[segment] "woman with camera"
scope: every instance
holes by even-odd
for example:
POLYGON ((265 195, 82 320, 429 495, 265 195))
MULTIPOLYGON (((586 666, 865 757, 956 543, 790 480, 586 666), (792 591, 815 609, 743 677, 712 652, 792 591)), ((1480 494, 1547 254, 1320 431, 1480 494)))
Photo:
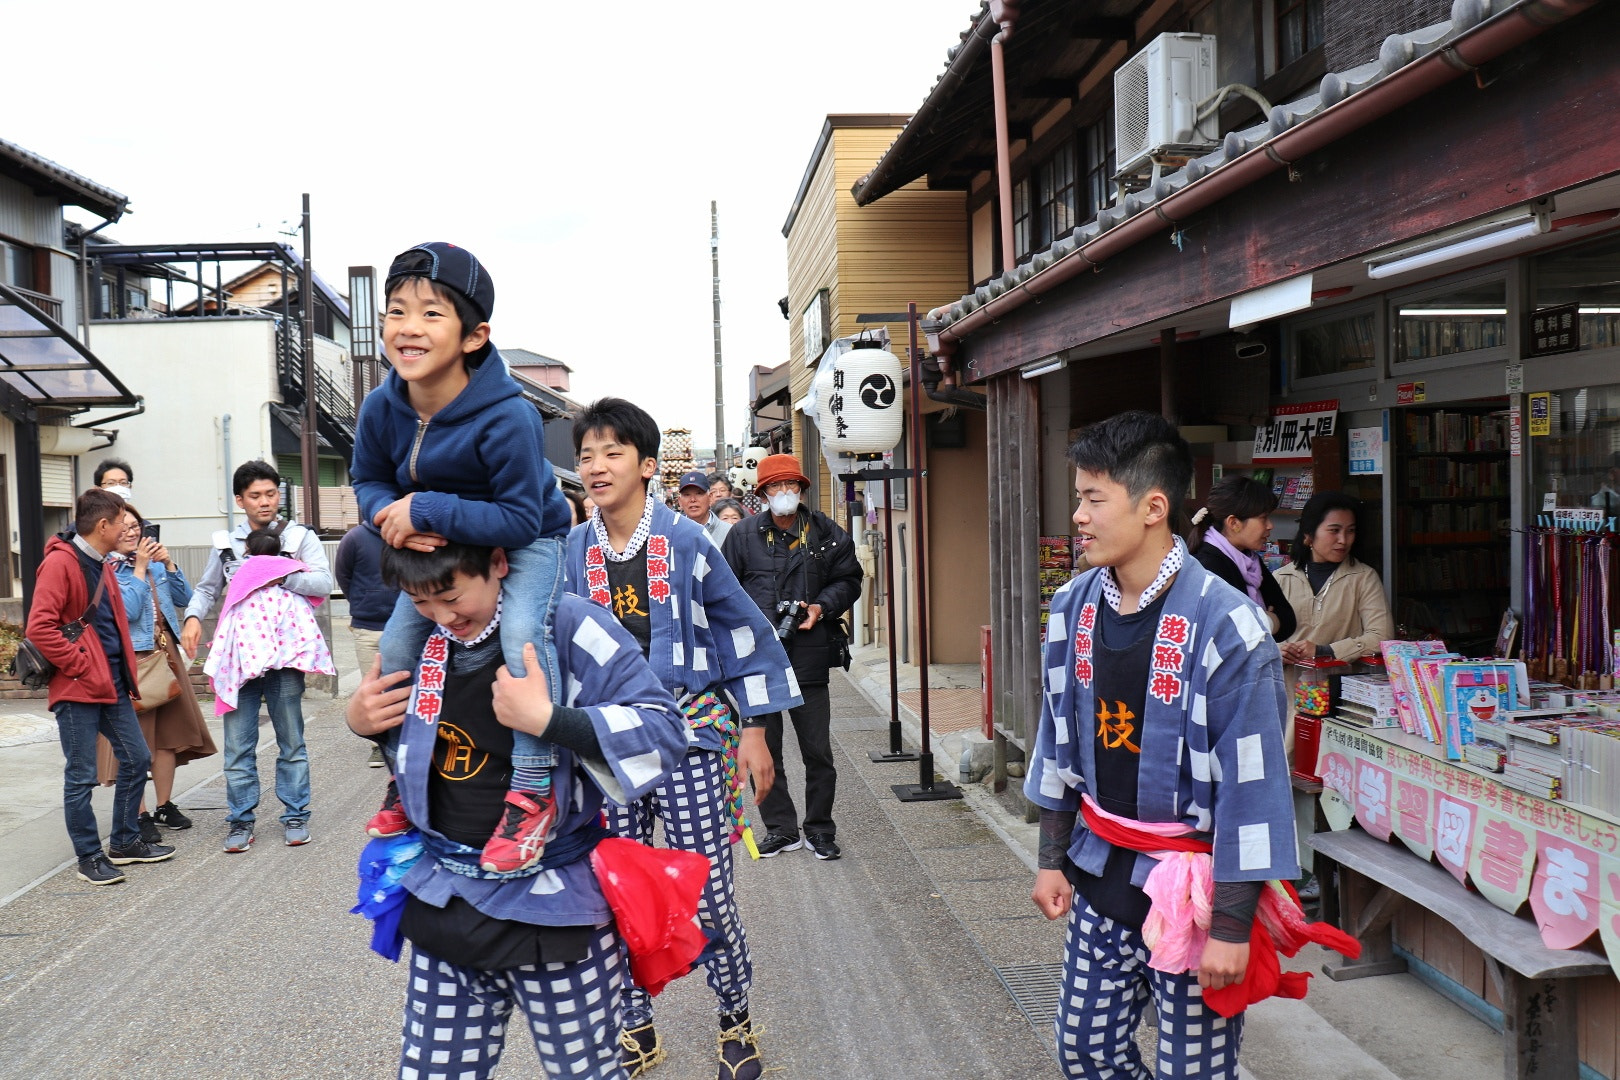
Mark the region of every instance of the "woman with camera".
POLYGON ((801 841, 799 818, 782 769, 783 713, 768 717, 765 738, 774 759, 777 781, 758 805, 768 835, 757 845, 762 858, 808 845, 819 860, 840 857, 832 815, 837 775, 830 741, 830 667, 848 667, 848 644, 841 617, 858 599, 863 575, 849 533, 807 503, 810 481, 791 454, 766 456, 758 465, 758 491, 768 509, 733 526, 723 545, 724 556, 746 591, 776 627, 789 656, 805 702, 790 712, 806 769, 804 835, 801 841))
MULTIPOLYGON (((145 684, 138 719, 152 757, 151 774, 157 805, 149 814, 143 799, 139 820, 143 841, 157 842, 159 825, 174 829, 189 829, 193 823, 172 801, 175 774, 178 765, 217 753, 189 679, 188 662, 178 647, 181 624, 178 614, 191 599, 192 589, 181 570, 159 540, 156 525, 144 525, 138 511, 128 503, 116 552, 120 558, 116 570, 139 667, 155 650, 162 653, 177 685, 175 695, 154 705, 145 684)), ((101 782, 109 784, 117 769, 109 744, 101 743, 101 782)))

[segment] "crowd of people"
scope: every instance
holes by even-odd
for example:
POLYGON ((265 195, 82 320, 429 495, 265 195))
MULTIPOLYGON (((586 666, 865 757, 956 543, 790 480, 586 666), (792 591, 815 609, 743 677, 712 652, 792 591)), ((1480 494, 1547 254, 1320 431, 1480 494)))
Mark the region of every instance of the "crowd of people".
MULTIPOLYGON (((573 444, 584 494, 566 495, 545 459, 542 424, 489 339, 495 290, 489 272, 466 249, 434 242, 401 253, 387 275, 382 337, 394 370, 360 410, 352 474, 366 523, 346 534, 330 567, 319 537, 281 513, 281 477, 262 460, 242 464, 232 481, 243 524, 214 534, 207 568, 194 586, 133 505, 132 467, 109 459, 39 568, 27 635, 56 669, 48 688, 66 760, 63 808, 82 879, 96 886, 125 881, 123 866, 173 858, 160 830, 193 826, 172 800, 175 766, 217 752, 188 676, 216 610, 206 667, 222 729, 228 807, 224 852, 244 855, 255 841, 260 705, 276 732, 275 791, 286 845, 310 842, 311 786, 301 704, 306 675, 335 671, 316 613, 338 584, 346 598, 361 677, 345 716, 390 778, 376 815, 346 827, 359 852, 360 910, 374 920, 373 949, 397 960, 409 942, 399 1076, 488 1076, 499 1062, 507 1017, 521 1010, 549 1076, 642 1076, 668 1055, 652 1002, 666 982, 700 966, 716 999, 718 1080, 758 1080, 766 1059, 751 1012, 752 960, 735 884, 734 843, 763 859, 806 846, 818 860, 839 860, 829 689, 832 669, 850 664, 845 617, 863 577, 849 533, 810 504, 811 478, 790 454, 761 460, 752 514, 721 475, 683 474, 668 506, 657 482, 660 433, 649 412, 624 398, 600 398, 574 419, 573 444), (802 814, 787 781, 781 747, 791 721, 805 767, 802 814), (98 777, 116 787, 106 848, 90 803, 98 777), (755 838, 743 808, 750 792, 765 830, 755 838)), ((1133 412, 1088 427, 1069 451, 1078 503, 1073 519, 1086 568, 1054 597, 1044 645, 1045 702, 1024 789, 1042 817, 1035 906, 1068 924, 1054 1048, 1068 1077, 1146 1076, 1132 1034, 1150 997, 1159 1015, 1159 1075, 1236 1076, 1244 1007, 1284 989, 1260 954, 1332 937, 1304 921, 1289 883, 1301 877, 1288 774, 1291 670, 1321 657, 1357 657, 1390 631, 1377 574, 1354 558, 1358 505, 1340 494, 1318 493, 1304 509, 1290 564, 1273 576, 1261 558, 1276 497, 1250 479, 1218 483, 1184 541, 1177 523, 1193 469, 1187 445, 1165 419, 1133 412)))

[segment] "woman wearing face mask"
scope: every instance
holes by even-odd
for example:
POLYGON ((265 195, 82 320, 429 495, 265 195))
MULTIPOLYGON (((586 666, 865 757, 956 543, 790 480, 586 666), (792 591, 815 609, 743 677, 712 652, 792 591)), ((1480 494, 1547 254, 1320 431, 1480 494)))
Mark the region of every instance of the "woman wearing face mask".
POLYGON ((1276 507, 1278 499, 1267 486, 1245 476, 1224 478, 1210 489, 1205 508, 1193 517, 1194 528, 1188 539, 1188 547, 1201 564, 1265 610, 1274 639, 1280 642, 1291 636, 1297 627, 1294 609, 1259 555, 1270 533, 1270 514, 1276 507))

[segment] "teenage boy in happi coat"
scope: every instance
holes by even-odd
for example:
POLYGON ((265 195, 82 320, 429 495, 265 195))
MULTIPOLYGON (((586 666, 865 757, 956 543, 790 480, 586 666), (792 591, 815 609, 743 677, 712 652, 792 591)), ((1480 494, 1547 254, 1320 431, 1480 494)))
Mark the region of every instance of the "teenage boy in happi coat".
MULTIPOLYGON (((546 1075, 625 1080, 619 1045, 620 985, 627 980, 625 919, 605 891, 598 847, 609 835, 600 823, 605 798, 633 800, 659 784, 686 754, 687 726, 629 637, 604 611, 575 597, 563 596, 554 611, 557 664, 567 689, 554 703, 534 641, 522 644, 525 674, 514 678, 502 658, 510 633, 502 614, 523 598, 502 593, 508 566, 503 550, 452 543, 428 552, 386 547, 380 559, 383 581, 401 589, 432 628, 413 672, 383 673, 376 659, 346 710, 350 729, 375 740, 397 733, 395 782, 414 829, 397 837, 374 840, 362 859, 362 911, 380 923, 373 947, 398 958, 398 934, 412 943, 399 1074, 402 1080, 490 1077, 499 1063, 509 1020, 528 1026, 546 1075), (555 747, 558 817, 551 841, 536 864, 507 873, 482 868, 482 842, 505 811, 516 731, 542 736, 555 747), (389 863, 389 887, 399 902, 386 933, 378 910, 367 905, 378 883, 366 878, 369 863, 389 863)), ((549 598, 533 598, 528 624, 550 608, 549 598)))
MULTIPOLYGON (((652 796, 609 809, 609 825, 617 834, 651 843, 655 818, 662 821, 667 846, 708 855, 713 867, 699 906, 699 918, 719 939, 706 967, 720 1019, 719 1080, 757 1080, 763 1068, 748 1009, 752 970, 746 937, 734 895, 732 843, 743 834, 742 783, 751 775, 757 799, 769 790, 775 772, 764 735, 764 718, 803 702, 791 665, 775 633, 700 525, 666 507, 649 488, 658 470, 659 431, 651 415, 624 399, 605 398, 591 404, 573 423, 579 475, 597 509, 570 533, 567 549, 567 589, 605 607, 637 641, 663 686, 678 700, 691 726, 692 748, 652 796)), ((664 1059, 646 992, 631 986, 626 993, 624 1048, 626 1066, 637 1076, 664 1059)))
POLYGON ((1254 604, 1191 558, 1172 525, 1193 473, 1189 446, 1162 416, 1124 413, 1086 429, 1069 451, 1079 503, 1073 518, 1090 569, 1063 587, 1053 599, 1043 652, 1043 708, 1024 793, 1042 809, 1040 859, 1033 899, 1047 918, 1069 917, 1061 995, 1054 1027, 1063 1075, 1074 1078, 1148 1077, 1131 1034, 1150 995, 1159 1016, 1158 1077, 1237 1078, 1242 1015, 1221 1016, 1203 997, 1245 981, 1256 907, 1267 882, 1298 876, 1291 790, 1283 742, 1285 707, 1280 655, 1254 604), (1143 885, 1158 861, 1149 855, 1184 842, 1209 854, 1213 883, 1207 941, 1188 924, 1177 929, 1200 945, 1180 971, 1152 968, 1143 930, 1152 906, 1143 885))

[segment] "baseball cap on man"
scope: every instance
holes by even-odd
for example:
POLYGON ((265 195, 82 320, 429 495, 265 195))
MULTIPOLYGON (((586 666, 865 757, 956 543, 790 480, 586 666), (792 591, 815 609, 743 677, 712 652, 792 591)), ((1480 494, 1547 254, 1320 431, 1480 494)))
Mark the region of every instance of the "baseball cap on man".
POLYGON ((771 483, 788 480, 795 480, 801 485, 801 489, 809 487, 810 481, 801 468, 796 458, 788 454, 769 455, 760 461, 757 471, 756 485, 757 489, 763 489, 771 483))
POLYGON ((430 242, 417 245, 395 257, 387 275, 391 279, 402 274, 421 275, 464 296, 487 322, 492 316, 495 292, 492 280, 475 256, 467 250, 445 242, 430 242), (428 264, 424 269, 420 253, 426 253, 428 264))
POLYGON ((681 491, 689 487, 697 487, 707 493, 709 486, 708 475, 701 471, 691 471, 682 475, 677 490, 681 491))

